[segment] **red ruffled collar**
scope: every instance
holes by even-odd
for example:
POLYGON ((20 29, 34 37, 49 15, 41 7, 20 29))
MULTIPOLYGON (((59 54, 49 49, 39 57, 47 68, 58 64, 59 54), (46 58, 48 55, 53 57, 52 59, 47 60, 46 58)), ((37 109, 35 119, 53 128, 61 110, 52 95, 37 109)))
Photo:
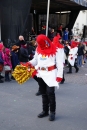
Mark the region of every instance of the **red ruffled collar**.
POLYGON ((52 43, 50 47, 51 48, 44 49, 46 50, 40 50, 42 49, 38 46, 36 50, 38 54, 44 55, 49 57, 51 55, 52 56, 56 54, 57 50, 57 49, 52 43))

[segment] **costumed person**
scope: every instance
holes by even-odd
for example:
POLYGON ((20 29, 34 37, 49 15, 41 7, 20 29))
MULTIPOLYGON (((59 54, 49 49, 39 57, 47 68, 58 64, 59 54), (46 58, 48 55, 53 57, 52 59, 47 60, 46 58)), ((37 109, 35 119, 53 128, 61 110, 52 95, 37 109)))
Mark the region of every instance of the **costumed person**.
MULTIPOLYGON (((64 45, 63 47, 62 40, 62 39, 59 33, 57 33, 53 40, 53 44, 58 48, 59 48, 63 49, 64 52, 64 45)), ((61 82, 59 83, 62 84, 63 84, 65 80, 64 74, 64 70, 63 73, 63 77, 61 82)), ((63 54, 62 61, 63 59, 63 64, 65 64, 65 58, 63 54)))
POLYGON ((36 40, 38 45, 36 51, 35 55, 33 59, 34 60, 29 61, 27 64, 30 66, 34 66, 37 71, 38 82, 40 86, 40 91, 42 95, 42 107, 43 111, 38 115, 38 118, 42 118, 49 115, 49 118, 50 121, 54 121, 55 120, 56 108, 56 104, 55 91, 55 87, 59 87, 58 83, 62 81, 63 73, 63 62, 62 58, 64 54, 64 52, 62 48, 61 47, 59 48, 54 45, 50 40, 49 38, 42 34, 40 35, 38 35, 36 40), (50 110, 50 114, 49 114, 49 110, 50 110))
POLYGON ((66 73, 69 73, 67 74, 72 73, 72 67, 73 65, 76 70, 76 74, 79 70, 79 68, 77 66, 76 62, 78 49, 77 44, 73 41, 71 44, 71 46, 69 52, 68 60, 69 64, 69 71, 66 73))

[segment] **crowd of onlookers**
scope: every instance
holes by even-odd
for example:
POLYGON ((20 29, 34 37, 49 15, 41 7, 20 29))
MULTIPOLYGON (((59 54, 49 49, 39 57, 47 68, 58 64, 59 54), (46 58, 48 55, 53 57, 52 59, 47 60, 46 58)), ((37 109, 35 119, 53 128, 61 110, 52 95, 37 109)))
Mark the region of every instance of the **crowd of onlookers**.
POLYGON ((19 41, 14 45, 10 48, 6 48, 3 43, 4 42, 0 41, 0 83, 3 83, 4 81, 8 82, 12 80, 11 79, 15 80, 14 79, 11 75, 10 77, 12 71, 13 71, 16 66, 20 64, 20 62, 25 62, 23 63, 27 62, 32 59, 35 53, 36 44, 35 40, 33 40, 29 43, 28 43, 25 41, 23 36, 19 36, 19 41), (5 75, 3 77, 2 73, 3 71, 5 75), (2 79, 4 78, 5 80, 2 79))

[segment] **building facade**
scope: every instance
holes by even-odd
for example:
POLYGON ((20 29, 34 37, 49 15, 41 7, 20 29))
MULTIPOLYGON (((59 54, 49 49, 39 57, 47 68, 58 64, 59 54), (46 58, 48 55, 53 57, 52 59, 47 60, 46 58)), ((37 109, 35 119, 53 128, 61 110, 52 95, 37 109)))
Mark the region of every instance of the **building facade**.
MULTIPOLYGON (((9 39, 12 41, 13 41, 17 40, 19 35, 24 35, 26 31, 29 32, 31 31, 32 26, 33 25, 36 30, 36 33, 39 28, 38 22, 39 20, 39 16, 42 15, 46 15, 47 9, 47 0, 0 0, 0 4, 1 20, 1 30, 0 28, 1 34, 1 38, 4 42, 5 41, 9 39), (32 17, 33 19, 34 24, 33 24, 32 24, 32 17)), ((50 0, 50 14, 54 14, 59 11, 60 13, 60 17, 58 18, 58 22, 61 17, 62 17, 61 12, 62 11, 71 11, 71 12, 68 17, 68 20, 66 20, 70 22, 66 22, 67 24, 66 26, 71 29, 73 26, 76 19, 78 15, 80 10, 86 10, 87 6, 87 1, 85 0, 50 0)), ((57 17, 53 18, 56 22, 56 18, 57 17)), ((60 25, 60 22, 59 23, 60 25)))

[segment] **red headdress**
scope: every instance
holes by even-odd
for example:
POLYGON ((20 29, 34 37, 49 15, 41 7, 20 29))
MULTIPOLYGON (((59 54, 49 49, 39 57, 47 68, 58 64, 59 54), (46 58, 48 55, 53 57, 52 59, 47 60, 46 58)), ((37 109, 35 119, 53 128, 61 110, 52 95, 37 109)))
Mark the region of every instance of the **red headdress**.
POLYGON ((72 41, 71 46, 71 48, 73 48, 77 47, 78 44, 76 43, 78 42, 72 41))
POLYGON ((53 38, 53 44, 57 47, 59 48, 63 48, 63 46, 64 45, 60 44, 59 40, 61 37, 59 34, 53 38))
POLYGON ((47 56, 48 56, 52 55, 56 53, 56 46, 53 45, 49 38, 42 34, 40 35, 38 35, 36 40, 38 45, 37 48, 37 53, 40 54, 47 56))

